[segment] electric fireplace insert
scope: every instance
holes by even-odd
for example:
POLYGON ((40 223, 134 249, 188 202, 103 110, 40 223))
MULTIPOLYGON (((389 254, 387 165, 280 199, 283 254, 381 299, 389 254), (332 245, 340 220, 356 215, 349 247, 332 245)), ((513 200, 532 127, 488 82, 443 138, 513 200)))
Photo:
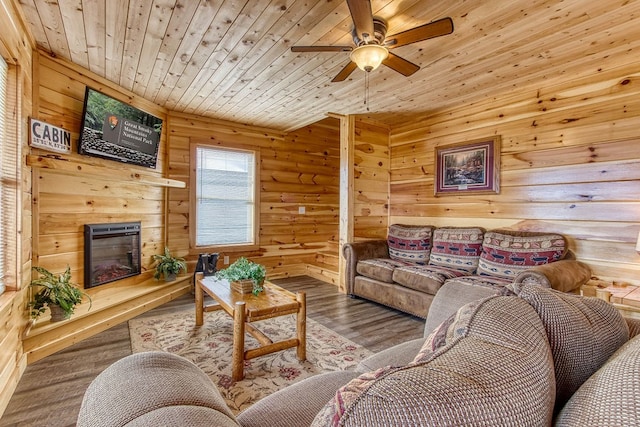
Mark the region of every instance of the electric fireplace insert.
POLYGON ((84 261, 85 276, 84 287, 89 288, 97 286, 132 276, 140 274, 141 270, 141 222, 136 222, 122 223, 85 224, 84 231, 85 242, 84 261))

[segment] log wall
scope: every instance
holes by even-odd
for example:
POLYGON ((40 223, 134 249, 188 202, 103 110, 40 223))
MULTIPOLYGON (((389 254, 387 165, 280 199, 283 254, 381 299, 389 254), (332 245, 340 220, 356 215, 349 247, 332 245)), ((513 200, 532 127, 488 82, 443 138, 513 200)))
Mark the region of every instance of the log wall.
POLYGON ((548 230, 567 234, 578 259, 588 263, 599 278, 640 283, 640 256, 634 249, 640 225, 640 88, 637 84, 640 74, 637 66, 628 66, 534 90, 496 94, 486 101, 432 114, 408 126, 393 129, 391 136, 391 221, 396 222, 483 226, 487 228, 508 227, 531 230, 548 230), (455 195, 434 197, 434 149, 438 146, 478 139, 495 135, 502 136, 500 193, 487 195, 455 195))
MULTIPOLYGON (((161 254, 167 241, 166 208, 166 190, 168 186, 185 185, 178 181, 166 179, 167 111, 163 108, 153 104, 80 67, 35 51, 33 71, 33 104, 30 116, 70 131, 72 135, 71 154, 58 154, 31 147, 24 163, 30 167, 30 210, 34 216, 30 222, 34 239, 30 243, 32 264, 43 267, 54 273, 61 273, 70 265, 73 282, 84 288, 84 224, 140 221, 142 226, 142 274, 89 289, 94 304, 89 311, 87 303, 79 306, 70 321, 50 324, 46 314, 20 334, 23 349, 30 363, 147 310, 188 292, 191 284, 185 278, 173 283, 160 283, 153 279, 154 267, 153 254, 161 254), (85 92, 87 86, 141 109, 164 120, 157 166, 153 169, 78 154, 77 150, 85 92)), ((31 279, 31 270, 23 271, 27 284, 31 279)), ((27 321, 27 312, 23 310, 22 314, 27 321)))
POLYGON ((28 134, 27 119, 32 113, 32 41, 27 30, 20 8, 16 1, 8 0, 0 0, 0 54, 10 66, 9 101, 19 107, 10 110, 5 122, 5 126, 13 136, 9 139, 3 139, 0 143, 10 145, 10 151, 15 151, 16 159, 16 170, 3 172, 4 176, 14 175, 16 179, 12 184, 16 202, 15 210, 11 214, 16 217, 12 224, 2 224, 3 232, 9 231, 15 234, 15 240, 8 243, 4 250, 12 253, 6 254, 9 261, 5 267, 5 282, 7 289, 0 297, 0 418, 6 408, 28 361, 21 342, 22 333, 26 327, 25 306, 31 266, 31 178, 24 157, 28 150, 28 134))
POLYGON ((365 118, 356 118, 354 126, 354 185, 354 206, 353 211, 354 231, 353 240, 380 239, 385 239, 389 213, 389 168, 390 164, 389 141, 389 128, 385 125, 365 118))
MULTIPOLYGON (((229 256, 230 263, 242 255, 266 266, 269 278, 286 277, 307 274, 335 284, 337 279, 337 255, 339 191, 339 121, 330 118, 287 134, 268 129, 262 129, 170 112, 169 159, 169 178, 187 181, 191 170, 189 150, 190 144, 194 143, 225 147, 242 147, 258 150, 260 157, 259 177, 260 181, 260 226, 258 248, 250 251, 218 251, 220 255, 218 268, 224 268, 224 255, 229 256), (305 208, 305 214, 298 213, 301 207, 305 208)), ((199 252, 212 252, 213 248, 189 248, 190 187, 185 189, 170 189, 168 202, 169 234, 169 245, 183 250, 190 260, 195 261, 199 252)))
MULTIPOLYGON (((33 117, 70 131, 72 135, 72 153, 59 156, 65 160, 48 166, 47 160, 33 161, 33 184, 34 233, 33 254, 33 263, 54 272, 63 271, 69 264, 74 282, 84 285, 84 224, 116 222, 142 221, 142 269, 144 273, 140 280, 148 279, 153 269, 152 255, 162 252, 165 239, 164 208, 164 185, 149 185, 150 180, 161 180, 164 176, 166 156, 165 151, 167 130, 166 121, 167 115, 166 110, 125 91, 77 66, 51 58, 45 54, 38 54, 38 68, 33 117), (164 120, 157 167, 153 169, 78 154, 77 150, 85 92, 87 86, 139 108, 164 120), (143 177, 143 183, 135 177, 143 177)), ((47 156, 52 153, 34 148, 32 152, 33 156, 47 156)))

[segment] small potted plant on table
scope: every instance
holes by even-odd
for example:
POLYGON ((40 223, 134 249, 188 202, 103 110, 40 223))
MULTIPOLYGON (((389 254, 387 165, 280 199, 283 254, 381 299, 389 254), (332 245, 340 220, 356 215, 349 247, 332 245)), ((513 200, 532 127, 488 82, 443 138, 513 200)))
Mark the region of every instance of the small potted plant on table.
POLYGON ((233 289, 243 293, 247 293, 251 292, 256 295, 263 291, 263 285, 266 275, 266 268, 243 257, 241 257, 228 267, 217 272, 215 276, 226 279, 230 282, 233 289))
POLYGON ((156 267, 156 271, 153 277, 159 280, 160 276, 164 276, 165 281, 172 281, 176 280, 176 276, 182 271, 187 271, 186 261, 182 258, 177 258, 172 256, 168 247, 165 247, 163 255, 153 255, 154 260, 157 262, 156 267))
POLYGON ((89 310, 91 307, 91 297, 70 282, 71 278, 70 266, 68 266, 63 274, 55 275, 44 268, 36 266, 32 268, 42 276, 31 281, 30 286, 40 288, 33 296, 33 300, 29 303, 31 318, 36 319, 49 307, 51 314, 51 321, 54 322, 69 319, 75 310, 75 306, 81 302, 83 297, 87 297, 90 303, 89 310))

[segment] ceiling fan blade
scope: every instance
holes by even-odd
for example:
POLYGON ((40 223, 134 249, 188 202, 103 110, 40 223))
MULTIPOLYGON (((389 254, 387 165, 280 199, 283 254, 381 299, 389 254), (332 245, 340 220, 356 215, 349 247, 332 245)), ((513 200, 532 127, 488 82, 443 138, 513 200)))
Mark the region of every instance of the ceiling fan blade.
POLYGON ((419 26, 394 35, 388 36, 383 44, 389 48, 394 48, 440 36, 451 34, 454 29, 452 19, 448 17, 419 26))
POLYGON ((405 76, 409 76, 413 74, 421 68, 417 65, 394 54, 390 52, 388 56, 382 63, 392 69, 405 76))
POLYGON ((368 41, 374 38, 374 34, 373 15, 370 0, 347 0, 347 2, 354 24, 356 35, 362 40, 368 41))
POLYGON ((354 61, 350 61, 334 78, 331 82, 340 82, 345 80, 357 67, 357 66, 354 61))
POLYGON ((353 46, 292 46, 291 49, 292 52, 349 52, 353 50, 353 46))

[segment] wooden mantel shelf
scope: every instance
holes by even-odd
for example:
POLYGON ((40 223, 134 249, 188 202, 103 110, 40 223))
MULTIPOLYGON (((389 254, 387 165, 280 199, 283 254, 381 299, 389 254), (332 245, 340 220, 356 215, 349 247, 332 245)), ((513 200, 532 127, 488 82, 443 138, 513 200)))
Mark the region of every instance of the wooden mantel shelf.
POLYGON ((82 176, 87 175, 111 181, 132 182, 146 185, 179 188, 186 188, 186 183, 182 181, 150 175, 129 170, 122 170, 122 173, 114 173, 114 169, 98 165, 83 163, 76 160, 57 155, 28 155, 26 161, 27 165, 33 167, 42 168, 60 173, 71 175, 82 176))
POLYGON ((48 313, 43 315, 24 332, 23 339, 23 347, 29 364, 109 328, 187 293, 191 290, 193 276, 185 274, 179 276, 176 281, 170 282, 158 281, 154 279, 148 279, 136 284, 120 285, 106 285, 87 290, 92 299, 91 310, 87 299, 75 307, 74 315, 68 320, 57 322, 50 322, 48 313))

